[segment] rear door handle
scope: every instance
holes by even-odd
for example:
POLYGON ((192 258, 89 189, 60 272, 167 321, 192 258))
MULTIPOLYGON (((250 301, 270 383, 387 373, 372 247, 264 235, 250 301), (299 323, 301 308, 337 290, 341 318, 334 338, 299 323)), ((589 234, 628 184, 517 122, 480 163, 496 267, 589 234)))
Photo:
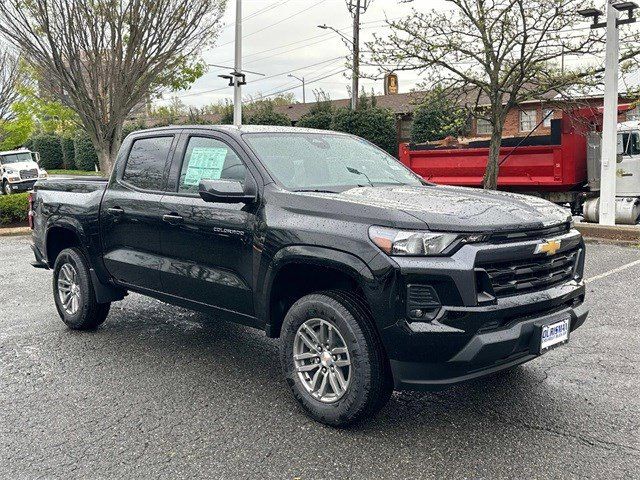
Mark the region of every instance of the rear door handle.
POLYGON ((172 225, 175 225, 183 222, 183 217, 179 215, 175 214, 171 213, 173 214, 167 214, 163 215, 162 219, 163 221, 172 225))
POLYGON ((114 215, 118 216, 123 214, 124 212, 124 210, 120 207, 115 206, 117 207, 112 207, 108 208, 108 212, 114 215))

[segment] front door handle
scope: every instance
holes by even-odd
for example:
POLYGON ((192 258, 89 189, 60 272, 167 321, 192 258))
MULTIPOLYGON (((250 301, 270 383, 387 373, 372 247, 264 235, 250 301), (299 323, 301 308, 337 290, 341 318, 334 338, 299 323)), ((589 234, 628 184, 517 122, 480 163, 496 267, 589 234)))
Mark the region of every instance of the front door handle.
POLYGON ((179 215, 173 213, 171 214, 167 214, 163 215, 162 219, 163 221, 172 225, 175 225, 183 222, 183 217, 179 215))
POLYGON ((117 207, 112 207, 108 208, 108 212, 114 215, 118 216, 123 214, 124 212, 124 210, 120 207, 115 206, 117 207))

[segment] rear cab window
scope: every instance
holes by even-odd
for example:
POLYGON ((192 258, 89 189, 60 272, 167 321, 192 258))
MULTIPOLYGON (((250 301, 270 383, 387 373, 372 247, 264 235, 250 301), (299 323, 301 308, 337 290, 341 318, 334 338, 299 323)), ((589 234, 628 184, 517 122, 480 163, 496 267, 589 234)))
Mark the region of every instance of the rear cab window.
POLYGON ((133 141, 122 177, 123 182, 137 188, 147 190, 162 190, 164 187, 164 175, 166 164, 174 138, 173 134, 164 136, 150 137, 140 138, 133 141))

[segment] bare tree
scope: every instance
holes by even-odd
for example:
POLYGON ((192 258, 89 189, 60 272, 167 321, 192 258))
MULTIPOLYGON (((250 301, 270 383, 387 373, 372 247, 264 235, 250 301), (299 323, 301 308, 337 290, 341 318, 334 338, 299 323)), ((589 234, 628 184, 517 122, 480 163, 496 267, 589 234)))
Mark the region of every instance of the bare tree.
POLYGON ((195 70, 191 66, 194 58, 205 45, 217 37, 226 0, 28 0, 1 0, 0 5, 0 33, 23 53, 25 58, 41 75, 41 87, 52 93, 76 111, 97 152, 101 171, 107 173, 111 170, 122 140, 123 124, 131 110, 157 88, 168 85, 176 88, 193 79, 195 70))
POLYGON ((18 88, 21 82, 22 74, 20 69, 19 58, 8 49, 3 49, 0 46, 0 122, 11 120, 13 116, 11 108, 13 104, 19 97, 19 93, 18 88))
MULTIPOLYGON (((472 114, 489 122, 491 126, 490 153, 484 177, 484 188, 496 189, 497 183, 501 139, 506 116, 510 109, 526 100, 539 99, 549 94, 561 94, 595 84, 598 70, 583 59, 603 52, 605 30, 591 30, 588 23, 577 14, 577 10, 584 7, 584 0, 447 0, 450 9, 426 12, 415 11, 405 19, 387 22, 392 31, 391 35, 377 38, 368 44, 372 52, 372 63, 381 66, 384 71, 411 70, 421 71, 430 80, 427 85, 443 84, 459 98, 465 98, 472 114), (565 67, 571 59, 581 59, 580 66, 565 67)), ((627 46, 622 58, 629 59, 635 57, 639 51, 637 34, 629 34, 620 43, 627 46)))

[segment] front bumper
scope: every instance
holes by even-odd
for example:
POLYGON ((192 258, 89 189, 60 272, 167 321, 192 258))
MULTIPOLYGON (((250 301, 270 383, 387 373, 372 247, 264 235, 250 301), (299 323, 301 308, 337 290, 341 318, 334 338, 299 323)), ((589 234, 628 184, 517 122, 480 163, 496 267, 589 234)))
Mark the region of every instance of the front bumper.
POLYGON ((491 374, 510 367, 530 361, 538 356, 536 330, 537 325, 553 323, 561 318, 570 317, 570 331, 572 332, 583 324, 586 319, 588 311, 584 304, 559 310, 549 314, 537 316, 513 323, 504 328, 474 335, 462 349, 446 362, 438 363, 414 362, 390 360, 396 389, 427 390, 436 390, 454 384, 491 374))
POLYGON ((32 180, 26 180, 22 181, 10 182, 11 187, 14 192, 19 191, 25 191, 32 190, 35 184, 38 179, 34 179, 32 180))

